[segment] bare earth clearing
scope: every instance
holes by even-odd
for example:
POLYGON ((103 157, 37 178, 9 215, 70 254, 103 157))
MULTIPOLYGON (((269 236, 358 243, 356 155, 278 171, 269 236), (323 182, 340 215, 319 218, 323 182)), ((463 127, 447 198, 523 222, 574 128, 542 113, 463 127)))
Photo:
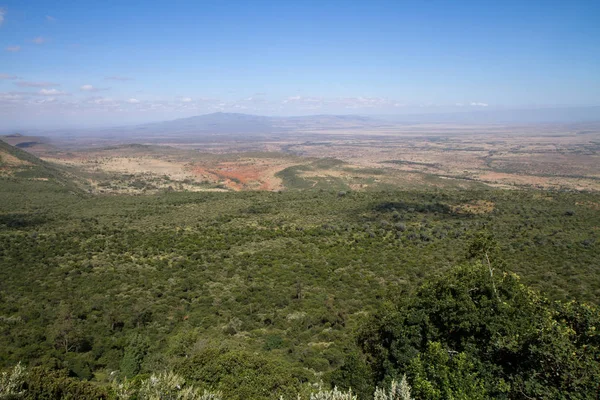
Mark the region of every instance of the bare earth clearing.
POLYGON ((44 154, 42 158, 47 161, 62 165, 77 170, 81 176, 85 177, 91 191, 103 193, 107 192, 130 193, 154 191, 166 189, 196 191, 251 190, 282 190, 281 180, 275 177, 276 173, 297 163, 296 157, 283 157, 266 153, 258 155, 242 154, 231 156, 217 156, 169 148, 138 146, 124 146, 116 149, 112 148, 77 152, 44 154))

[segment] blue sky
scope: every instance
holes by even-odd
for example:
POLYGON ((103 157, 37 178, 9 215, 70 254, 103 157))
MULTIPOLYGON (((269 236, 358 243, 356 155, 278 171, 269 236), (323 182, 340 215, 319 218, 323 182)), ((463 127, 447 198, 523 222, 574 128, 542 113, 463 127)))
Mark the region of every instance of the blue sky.
POLYGON ((277 115, 322 114, 397 114, 521 107, 600 105, 600 1, 482 1, 347 1, 72 1, 0 0, 0 116, 2 125, 111 125, 174 118, 219 111, 277 115))

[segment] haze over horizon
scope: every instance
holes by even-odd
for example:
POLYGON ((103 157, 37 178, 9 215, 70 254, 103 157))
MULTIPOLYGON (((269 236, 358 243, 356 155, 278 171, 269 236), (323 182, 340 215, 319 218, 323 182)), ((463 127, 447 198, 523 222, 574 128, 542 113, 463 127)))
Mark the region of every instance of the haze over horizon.
POLYGON ((397 115, 592 106, 600 106, 600 2, 592 1, 473 2, 396 2, 392 1, 322 2, 224 1, 190 2, 66 2, 0 0, 0 128, 27 127, 112 126, 174 119, 221 111, 274 116, 326 114, 397 115))

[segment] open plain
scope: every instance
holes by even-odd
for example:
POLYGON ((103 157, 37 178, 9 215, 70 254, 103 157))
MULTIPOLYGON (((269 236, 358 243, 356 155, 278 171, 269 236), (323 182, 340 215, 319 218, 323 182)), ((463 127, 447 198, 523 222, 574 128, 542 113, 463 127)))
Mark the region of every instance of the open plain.
POLYGON ((287 123, 259 134, 242 134, 231 131, 215 135, 190 130, 177 135, 157 134, 142 137, 128 131, 117 135, 106 132, 84 135, 75 140, 59 135, 44 138, 15 135, 3 137, 10 143, 19 146, 49 162, 68 167, 89 191, 99 193, 152 193, 163 189, 192 191, 255 190, 278 191, 288 189, 335 187, 340 190, 365 190, 387 188, 446 187, 467 188, 488 186, 508 189, 535 188, 558 190, 600 191, 600 123, 516 125, 397 124, 387 123, 335 121, 318 130, 305 119, 302 124, 287 123))

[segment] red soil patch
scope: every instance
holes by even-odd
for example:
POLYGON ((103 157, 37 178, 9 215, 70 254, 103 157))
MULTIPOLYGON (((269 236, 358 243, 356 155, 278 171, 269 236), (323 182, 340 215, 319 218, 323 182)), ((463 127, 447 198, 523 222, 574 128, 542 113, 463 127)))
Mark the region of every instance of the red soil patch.
POLYGON ((229 188, 235 190, 278 190, 281 186, 279 181, 273 174, 286 167, 278 164, 272 164, 267 161, 257 162, 239 161, 241 162, 223 162, 208 166, 195 164, 190 169, 195 176, 202 177, 216 183, 221 181, 229 188))
POLYGON ((222 163, 219 168, 213 171, 214 173, 223 178, 229 179, 240 183, 245 185, 252 181, 256 181, 260 179, 263 171, 261 171, 258 167, 254 166, 246 165, 236 165, 232 163, 222 163))

